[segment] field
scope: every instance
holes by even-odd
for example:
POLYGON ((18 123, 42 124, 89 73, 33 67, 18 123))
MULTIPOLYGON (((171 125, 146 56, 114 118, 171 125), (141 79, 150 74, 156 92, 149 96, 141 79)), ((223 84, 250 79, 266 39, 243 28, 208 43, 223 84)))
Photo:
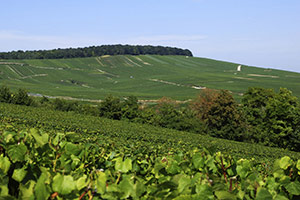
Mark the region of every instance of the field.
POLYGON ((299 183, 300 166, 299 153, 256 145, 236 142, 213 138, 206 136, 121 121, 116 121, 71 113, 55 111, 46 109, 5 104, 0 104, 0 199, 109 199, 205 199, 298 199, 300 194, 299 183))
POLYGON ((11 88, 16 89, 20 87, 28 89, 31 93, 54 96, 74 97, 80 99, 91 99, 95 100, 102 99, 109 94, 122 97, 123 96, 135 95, 140 99, 157 99, 166 96, 179 100, 187 100, 195 97, 202 88, 226 89, 231 91, 238 100, 242 94, 248 87, 257 86, 278 89, 281 87, 285 87, 294 92, 294 95, 300 97, 299 79, 300 75, 299 73, 245 66, 241 66, 241 71, 237 71, 238 64, 225 62, 202 58, 181 56, 138 55, 140 56, 120 55, 117 56, 108 56, 85 58, 63 59, 19 60, 4 60, 0 61, 0 78, 1 84, 5 84, 11 88))
POLYGON ((20 129, 28 127, 35 127, 51 133, 56 131, 63 132, 74 132, 77 136, 75 140, 77 143, 89 141, 96 141, 100 144, 110 143, 114 143, 114 146, 124 148, 130 148, 130 146, 138 146, 146 151, 154 151, 160 154, 164 154, 170 151, 187 151, 195 148, 202 149, 208 149, 214 152, 221 151, 224 153, 229 154, 238 158, 243 158, 254 159, 258 162, 263 162, 272 163, 278 158, 285 156, 289 156, 295 159, 300 159, 300 153, 284 150, 277 148, 266 147, 261 145, 251 144, 215 138, 209 136, 180 131, 135 123, 130 123, 126 121, 119 121, 68 112, 64 112, 52 110, 45 108, 38 108, 6 104, 0 104, 1 115, 0 120, 5 123, 10 123, 19 124, 20 129))

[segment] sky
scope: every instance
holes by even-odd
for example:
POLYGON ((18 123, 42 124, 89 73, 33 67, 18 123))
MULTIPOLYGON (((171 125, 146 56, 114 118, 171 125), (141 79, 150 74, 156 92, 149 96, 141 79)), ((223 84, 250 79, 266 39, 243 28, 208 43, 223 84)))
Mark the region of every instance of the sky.
POLYGON ((196 57, 202 57, 234 62, 241 64, 300 72, 300 0, 142 0, 42 0, 1 0, 0 21, 0 52, 16 50, 32 50, 95 46, 106 44, 161 45, 190 49, 196 57))

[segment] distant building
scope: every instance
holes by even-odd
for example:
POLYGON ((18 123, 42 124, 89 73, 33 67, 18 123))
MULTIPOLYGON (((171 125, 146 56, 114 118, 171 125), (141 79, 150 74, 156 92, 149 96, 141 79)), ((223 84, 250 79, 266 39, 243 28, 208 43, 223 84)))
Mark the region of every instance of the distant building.
POLYGON ((243 66, 239 65, 237 68, 237 71, 240 72, 241 71, 241 67, 243 66))

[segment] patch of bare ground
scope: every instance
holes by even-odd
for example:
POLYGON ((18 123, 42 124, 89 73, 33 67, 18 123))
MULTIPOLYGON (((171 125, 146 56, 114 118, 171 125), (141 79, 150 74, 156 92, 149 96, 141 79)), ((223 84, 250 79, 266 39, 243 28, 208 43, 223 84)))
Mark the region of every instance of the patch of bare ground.
POLYGON ((144 61, 140 58, 138 57, 133 57, 136 59, 141 62, 145 65, 151 65, 151 64, 144 61))
POLYGON ((279 76, 268 75, 258 74, 247 74, 248 76, 259 77, 273 78, 279 78, 279 76))
POLYGON ((249 80, 256 80, 252 78, 241 77, 233 77, 236 79, 249 80))

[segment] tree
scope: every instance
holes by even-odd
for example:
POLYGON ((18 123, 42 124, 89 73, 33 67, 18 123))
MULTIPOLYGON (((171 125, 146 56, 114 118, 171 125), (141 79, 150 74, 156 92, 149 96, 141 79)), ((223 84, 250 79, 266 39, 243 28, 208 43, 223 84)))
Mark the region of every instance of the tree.
POLYGON ((100 115, 101 117, 105 117, 111 119, 120 120, 122 116, 121 106, 120 99, 111 95, 110 95, 106 97, 104 101, 101 102, 99 109, 100 115))
POLYGON ((2 86, 0 89, 0 102, 9 103, 12 101, 12 93, 8 87, 6 86, 2 86))
POLYGON ((32 98, 28 96, 27 90, 21 88, 17 91, 18 92, 14 94, 12 99, 12 103, 20 105, 24 105, 29 106, 33 104, 33 100, 32 98))
POLYGON ((219 94, 217 90, 210 89, 206 88, 207 89, 202 90, 195 100, 192 101, 190 105, 191 110, 192 110, 196 117, 203 121, 205 121, 208 117, 208 113, 215 101, 219 94))
POLYGON ((123 118, 127 119, 132 120, 138 117, 139 115, 139 108, 138 101, 137 97, 133 96, 129 96, 129 97, 125 99, 124 103, 122 103, 121 107, 122 114, 122 118, 123 118))
POLYGON ((246 138, 246 133, 245 124, 243 120, 242 114, 238 108, 238 106, 233 97, 227 90, 221 90, 218 96, 213 102, 210 107, 207 113, 207 118, 205 121, 208 128, 212 135, 213 136, 233 140, 242 141, 246 138))
POLYGON ((249 88, 244 97, 242 101, 246 115, 247 120, 251 126, 251 138, 255 141, 257 141, 266 145, 284 148, 287 148, 291 150, 300 150, 300 136, 299 132, 300 124, 300 111, 299 102, 297 98, 293 96, 291 91, 290 91, 285 88, 280 88, 279 92, 275 93, 273 89, 255 88, 249 88))

